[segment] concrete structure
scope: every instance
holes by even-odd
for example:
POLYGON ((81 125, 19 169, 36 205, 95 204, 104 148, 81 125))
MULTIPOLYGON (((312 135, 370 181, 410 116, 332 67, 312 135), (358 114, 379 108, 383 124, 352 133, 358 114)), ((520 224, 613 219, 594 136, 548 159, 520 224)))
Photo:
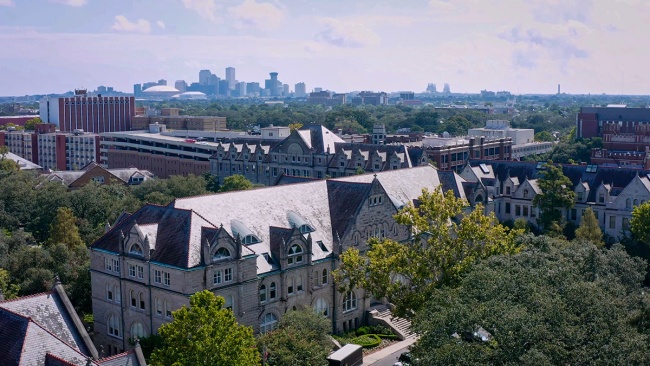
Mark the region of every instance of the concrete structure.
POLYGON ((290 128, 285 126, 274 126, 272 124, 266 127, 260 129, 261 135, 262 140, 283 139, 289 136, 290 132, 290 128))
POLYGON ((303 82, 302 82, 295 84, 294 90, 295 96, 295 97, 299 98, 303 98, 307 96, 306 88, 306 84, 303 82))
POLYGON ((129 352, 121 353, 124 348, 107 348, 109 354, 114 356, 105 359, 97 350, 57 277, 52 290, 48 292, 5 301, 4 296, 0 290, 0 364, 8 366, 27 366, 34 365, 57 366, 112 366, 116 365, 147 366, 139 343, 129 352))
POLYGON ((87 96, 84 91, 78 91, 74 97, 47 97, 40 101, 40 117, 43 122, 55 124, 61 132, 71 132, 76 129, 81 129, 85 131, 95 133, 119 131, 127 131, 131 129, 131 120, 135 113, 135 97, 115 97, 87 96))
POLYGON ((610 105, 606 107, 581 107, 576 119, 576 137, 581 138, 601 137, 605 133, 628 134, 635 134, 637 126, 647 126, 650 122, 650 108, 629 108, 624 105, 610 105), (605 127, 610 124, 609 128, 605 127))
POLYGON ((361 91, 357 96, 352 98, 352 104, 355 105, 388 105, 388 96, 386 92, 381 92, 361 91))
POLYGON ((342 105, 346 103, 346 95, 341 93, 342 94, 337 94, 332 92, 326 91, 316 91, 308 94, 307 102, 310 104, 319 104, 329 106, 333 106, 342 105))
POLYGON ((359 288, 343 294, 338 292, 330 273, 339 266, 338 255, 351 246, 365 252, 370 237, 389 238, 402 242, 410 239, 409 229, 396 223, 393 216, 401 206, 414 201, 425 187, 431 191, 440 185, 463 196, 462 181, 459 177, 443 178, 434 167, 425 166, 412 169, 354 176, 336 180, 320 180, 297 184, 179 199, 167 206, 147 205, 131 215, 125 215, 91 246, 91 273, 95 339, 98 344, 106 348, 128 349, 128 338, 156 333, 161 324, 171 321, 171 312, 188 303, 188 299, 193 293, 206 289, 223 296, 239 323, 252 327, 257 334, 273 330, 285 312, 308 305, 331 320, 333 332, 342 332, 363 325, 370 302, 369 295, 359 288), (113 324, 122 324, 117 332, 113 324))
POLYGON ((100 157, 99 150, 99 143, 100 139, 98 134, 86 133, 81 130, 70 133, 54 133, 36 134, 38 150, 38 162, 44 169, 61 170, 78 170, 92 162, 99 162, 100 157))
POLYGON ((511 160, 512 156, 512 141, 510 138, 488 139, 483 137, 477 138, 472 137, 467 140, 463 138, 429 138, 423 139, 423 145, 425 153, 429 160, 433 161, 438 168, 442 170, 451 170, 458 171, 471 159, 496 160, 511 160))
POLYGON ((205 93, 197 91, 188 91, 190 92, 186 92, 174 95, 171 97, 172 99, 189 100, 205 100, 207 99, 207 95, 205 93))
POLYGON ((0 146, 6 146, 10 152, 18 156, 31 162, 38 163, 38 143, 36 139, 36 135, 32 132, 28 132, 12 129, 8 131, 0 131, 0 146))
POLYGON ((468 129, 468 135, 476 137, 499 138, 511 137, 513 145, 517 145, 534 142, 534 129, 526 129, 510 128, 510 121, 504 120, 488 120, 485 127, 481 128, 474 128, 468 129))
POLYGON ((170 115, 168 116, 162 115, 160 116, 137 116, 133 117, 132 128, 134 130, 148 130, 150 124, 156 124, 165 125, 168 129, 179 130, 223 131, 227 129, 226 122, 226 117, 198 116, 186 116, 170 115))
POLYGON ((277 76, 278 78, 278 73, 276 72, 271 72, 270 75, 270 94, 273 98, 280 95, 280 91, 278 85, 278 81, 277 76))
POLYGON ((377 145, 382 145, 385 143, 386 137, 386 130, 385 125, 381 124, 377 124, 373 126, 372 139, 372 144, 377 145))
POLYGON ((234 67, 227 67, 225 70, 225 76, 226 74, 225 80, 227 81, 229 90, 233 90, 235 87, 236 82, 235 69, 234 67))
POLYGON ((146 89, 142 91, 142 96, 146 98, 153 99, 169 99, 175 95, 179 94, 179 90, 173 87, 164 85, 157 85, 146 89))
POLYGON ((174 87, 182 93, 185 93, 187 90, 188 84, 184 81, 186 80, 177 80, 174 85, 174 87))
POLYGON ((534 155, 538 155, 543 154, 552 150, 555 145, 555 142, 532 142, 512 146, 512 150, 511 157, 512 160, 519 160, 524 157, 534 155))
POLYGON ((199 83, 202 84, 206 85, 210 84, 210 80, 212 75, 211 71, 207 69, 203 70, 200 70, 199 75, 199 83))

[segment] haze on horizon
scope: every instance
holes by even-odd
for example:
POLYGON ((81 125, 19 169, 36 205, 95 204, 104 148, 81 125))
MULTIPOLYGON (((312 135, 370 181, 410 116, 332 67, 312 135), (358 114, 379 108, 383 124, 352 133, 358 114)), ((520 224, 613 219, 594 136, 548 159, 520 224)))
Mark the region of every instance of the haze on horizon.
POLYGON ((115 0, 0 0, 0 96, 59 93, 81 87, 93 89, 100 85, 113 86, 116 90, 131 92, 133 84, 164 79, 171 85, 177 80, 197 81, 199 69, 209 69, 223 79, 226 66, 235 67, 237 80, 263 82, 271 71, 277 71, 281 81, 293 87, 296 82, 306 82, 308 91, 316 87, 342 92, 357 90, 394 91, 404 90, 423 91, 428 83, 436 83, 440 91, 445 82, 450 84, 452 92, 478 92, 483 89, 516 93, 555 93, 559 82, 566 93, 650 94, 650 75, 647 71, 650 49, 643 46, 650 33, 650 1, 638 0, 414 0, 410 1, 364 0, 269 0, 151 0, 147 1, 115 0))

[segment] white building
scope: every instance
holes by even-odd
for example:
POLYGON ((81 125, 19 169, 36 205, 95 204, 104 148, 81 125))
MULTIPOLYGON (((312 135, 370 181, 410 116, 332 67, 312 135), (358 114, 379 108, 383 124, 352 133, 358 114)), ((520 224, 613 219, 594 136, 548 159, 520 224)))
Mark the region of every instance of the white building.
POLYGON ((474 128, 468 130, 468 136, 478 136, 476 137, 484 136, 490 138, 499 138, 510 137, 512 138, 513 146, 528 143, 534 142, 534 129, 519 129, 510 127, 510 122, 506 120, 490 120, 486 122, 486 126, 482 128, 474 128))

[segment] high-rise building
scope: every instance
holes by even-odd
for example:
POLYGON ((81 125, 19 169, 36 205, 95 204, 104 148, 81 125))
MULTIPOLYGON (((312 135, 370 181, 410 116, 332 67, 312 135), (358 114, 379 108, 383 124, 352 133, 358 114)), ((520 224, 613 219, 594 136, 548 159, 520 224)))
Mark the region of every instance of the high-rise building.
POLYGON ((175 83, 175 88, 179 90, 182 94, 183 93, 187 91, 187 83, 183 80, 177 80, 175 83))
POLYGON ((85 90, 77 90, 74 97, 47 97, 40 101, 40 118, 45 123, 52 123, 58 126, 59 130, 63 132, 71 132, 78 129, 95 133, 118 131, 127 131, 131 129, 132 118, 135 114, 135 97, 116 97, 88 96, 85 90))
POLYGON ((283 84, 282 86, 283 96, 287 97, 290 93, 290 88, 288 84, 283 84))
POLYGON ((230 96, 230 91, 229 84, 227 80, 222 79, 222 80, 219 81, 218 88, 218 95, 230 96))
POLYGON ((167 81, 165 79, 162 79, 158 80, 158 85, 162 85, 165 86, 167 85, 167 81))
POLYGON ((450 89, 450 85, 447 83, 445 83, 443 89, 443 93, 451 93, 450 89))
POLYGON ((236 88, 237 94, 241 97, 243 97, 247 95, 247 89, 246 91, 247 86, 246 82, 239 82, 238 84, 237 82, 236 88))
POLYGON ((226 71, 226 79, 228 82, 228 88, 231 90, 235 88, 236 79, 235 74, 235 68, 233 67, 227 67, 225 71, 226 71))
POLYGON ((140 97, 142 94, 142 84, 134 84, 134 97, 140 97))
POLYGON ((271 72, 270 75, 270 94, 272 97, 280 95, 279 94, 278 85, 278 81, 277 76, 278 78, 278 73, 276 72, 271 72))
POLYGON ((304 82, 300 82, 300 83, 295 84, 295 91, 294 89, 295 96, 299 98, 306 97, 306 85, 304 82))
POLYGON ((260 84, 257 82, 250 82, 248 83, 247 84, 247 93, 250 94, 260 94, 260 84))
POLYGON ((432 83, 430 83, 427 85, 426 92, 433 93, 437 93, 437 89, 436 84, 432 83))
POLYGON ((405 100, 413 100, 415 99, 415 95, 414 92, 408 91, 404 91, 406 92, 400 92, 400 99, 405 100))
POLYGON ((206 69, 199 71, 199 83, 202 84, 206 85, 210 83, 210 79, 212 75, 211 71, 207 69, 206 69))
POLYGON ((221 78, 220 78, 214 74, 211 74, 208 80, 207 84, 210 85, 218 85, 221 78))

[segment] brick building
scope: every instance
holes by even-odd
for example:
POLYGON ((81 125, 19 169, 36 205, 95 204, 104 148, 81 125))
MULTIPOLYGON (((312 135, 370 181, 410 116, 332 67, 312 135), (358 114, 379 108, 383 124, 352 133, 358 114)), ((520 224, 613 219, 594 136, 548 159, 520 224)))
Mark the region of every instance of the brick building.
POLYGON ((438 168, 442 170, 450 170, 459 171, 470 159, 498 160, 511 160, 512 156, 512 142, 511 138, 505 138, 489 139, 482 137, 476 138, 472 137, 467 140, 461 139, 448 139, 437 146, 425 145, 425 153, 428 158, 435 163, 438 168))

